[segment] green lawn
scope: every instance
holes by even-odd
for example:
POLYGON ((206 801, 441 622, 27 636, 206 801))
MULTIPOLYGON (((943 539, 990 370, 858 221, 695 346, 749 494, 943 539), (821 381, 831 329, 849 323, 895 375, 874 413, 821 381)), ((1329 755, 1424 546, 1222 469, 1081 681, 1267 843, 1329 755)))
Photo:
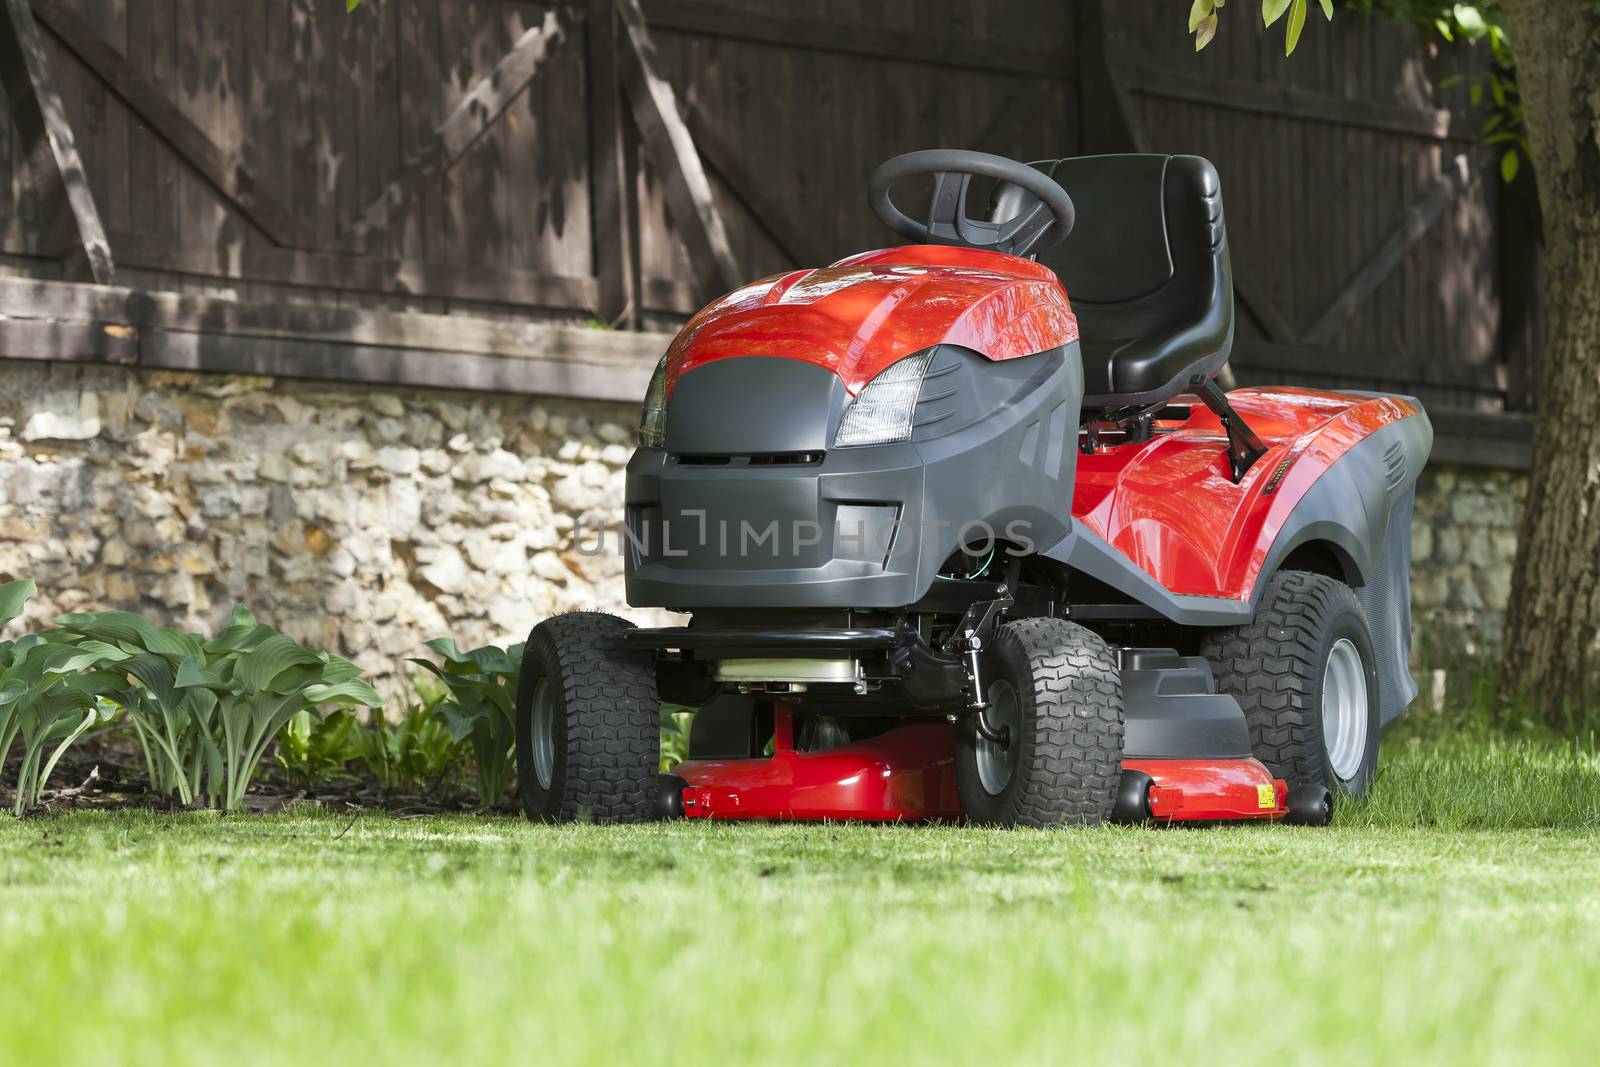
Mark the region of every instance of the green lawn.
POLYGON ((636 828, 534 827, 509 818, 355 819, 309 811, 263 817, 94 812, 0 824, 0 1060, 19 1064, 478 1063, 1022 1063, 1577 1062, 1600 1050, 1600 764, 1591 756, 1522 747, 1401 747, 1389 758, 1378 795, 1325 830, 1256 826, 1204 830, 986 831, 961 828, 656 825, 636 828))

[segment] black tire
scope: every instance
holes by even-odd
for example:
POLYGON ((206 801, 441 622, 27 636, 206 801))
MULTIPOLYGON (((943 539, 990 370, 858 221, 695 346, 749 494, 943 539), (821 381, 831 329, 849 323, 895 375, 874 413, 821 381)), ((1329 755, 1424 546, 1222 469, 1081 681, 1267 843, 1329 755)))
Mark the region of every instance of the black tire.
POLYGON ((626 649, 622 635, 634 627, 621 618, 599 613, 572 613, 553 617, 534 628, 527 642, 520 673, 516 709, 516 747, 519 789, 525 814, 532 821, 563 822, 585 817, 597 822, 628 823, 650 819, 655 799, 660 747, 660 714, 652 654, 626 649), (549 760, 535 761, 534 703, 541 684, 550 702, 549 760))
POLYGON ((1064 825, 1097 825, 1111 818, 1120 781, 1124 733, 1124 715, 1121 678, 1115 654, 1097 634, 1064 620, 1039 618, 1014 621, 999 628, 984 658, 985 684, 990 695, 1002 692, 996 686, 1011 686, 1015 699, 1016 730, 1006 751, 1010 775, 996 792, 987 785, 980 764, 982 743, 971 715, 962 721, 958 734, 956 767, 958 791, 964 817, 981 824, 1045 827, 1064 825))
POLYGON ((1379 745, 1378 685, 1372 641, 1366 618, 1352 588, 1334 578, 1310 572, 1280 571, 1270 579, 1250 625, 1212 631, 1205 636, 1202 651, 1213 667, 1218 691, 1235 697, 1246 715, 1253 754, 1291 787, 1318 786, 1356 797, 1366 792, 1376 771, 1379 745), (1348 750, 1350 759, 1359 748, 1359 763, 1337 774, 1331 762, 1323 715, 1324 680, 1334 648, 1342 640, 1353 644, 1360 657, 1360 674, 1365 680, 1366 708, 1364 738, 1348 750))

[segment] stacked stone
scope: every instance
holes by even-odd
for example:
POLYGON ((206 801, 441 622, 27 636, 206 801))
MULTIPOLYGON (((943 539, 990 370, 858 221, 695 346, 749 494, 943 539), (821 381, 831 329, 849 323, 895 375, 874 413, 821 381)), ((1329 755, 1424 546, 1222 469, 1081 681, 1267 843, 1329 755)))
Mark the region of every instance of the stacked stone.
POLYGON ((1527 475, 1511 471, 1463 467, 1431 466, 1424 471, 1419 485, 1413 528, 1413 610, 1418 662, 1451 667, 1497 649, 1502 639, 1520 519, 1527 486, 1527 475))
POLYGON ((0 576, 33 577, 41 588, 28 619, 36 625, 63 611, 122 608, 186 630, 212 630, 238 600, 299 640, 345 654, 392 689, 410 675, 403 658, 422 653, 421 641, 446 634, 466 645, 519 641, 542 616, 570 609, 612 610, 649 622, 659 616, 625 609, 615 533, 603 554, 584 554, 573 546, 574 527, 617 529, 636 413, 633 406, 465 393, 390 390, 260 378, 0 362, 0 576))

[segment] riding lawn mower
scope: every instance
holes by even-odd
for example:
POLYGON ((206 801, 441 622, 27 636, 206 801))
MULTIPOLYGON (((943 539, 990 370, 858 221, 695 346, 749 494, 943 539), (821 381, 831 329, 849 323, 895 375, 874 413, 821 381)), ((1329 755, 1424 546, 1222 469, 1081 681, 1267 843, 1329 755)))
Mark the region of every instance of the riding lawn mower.
POLYGON ((572 612, 538 624, 526 645, 516 713, 520 797, 530 819, 626 822, 657 818, 964 821, 1007 826, 1271 819, 1326 824, 1336 796, 1361 794, 1373 780, 1382 730, 1410 704, 1410 531, 1414 485, 1432 446, 1431 424, 1415 399, 1347 390, 1220 387, 1236 330, 1230 261, 1218 173, 1199 156, 1107 155, 1026 164, 977 152, 932 150, 892 158, 871 177, 873 211, 909 243, 750 283, 701 310, 676 337, 648 385, 637 448, 627 468, 623 547, 628 604, 688 614, 685 625, 643 629, 608 614, 572 612), (687 761, 658 774, 661 703, 694 708, 687 761), (891 193, 908 179, 932 180, 926 218, 903 213, 891 193), (975 184, 992 188, 978 218, 967 214, 975 184))

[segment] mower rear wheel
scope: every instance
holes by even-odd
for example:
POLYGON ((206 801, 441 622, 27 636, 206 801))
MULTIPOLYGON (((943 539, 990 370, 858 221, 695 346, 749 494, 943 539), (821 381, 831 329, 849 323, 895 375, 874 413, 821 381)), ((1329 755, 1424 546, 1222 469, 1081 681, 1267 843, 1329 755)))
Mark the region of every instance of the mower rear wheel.
POLYGON ((1218 691, 1235 697, 1246 715, 1253 754, 1291 787, 1315 786, 1350 795, 1362 795, 1376 772, 1379 743, 1378 685, 1372 641, 1365 615, 1352 588, 1332 577, 1304 571, 1280 571, 1269 580, 1252 623, 1209 632, 1201 649, 1213 668, 1218 691))
POLYGON ((985 720, 991 730, 1006 734, 1005 745, 981 736, 973 716, 965 717, 958 732, 956 769, 958 790, 963 816, 978 824, 1027 826, 1094 825, 1109 820, 1115 804, 1123 754, 1124 714, 1120 672, 1114 652, 1099 636, 1081 626, 1058 619, 1036 618, 1013 621, 999 628, 983 661, 986 698, 985 720))
POLYGON ((660 713, 652 655, 625 648, 622 637, 633 624, 602 613, 572 613, 553 617, 534 628, 526 644, 518 686, 515 721, 519 790, 526 817, 537 822, 573 821, 583 815, 598 822, 639 822, 650 818, 656 796, 660 738, 660 713))

